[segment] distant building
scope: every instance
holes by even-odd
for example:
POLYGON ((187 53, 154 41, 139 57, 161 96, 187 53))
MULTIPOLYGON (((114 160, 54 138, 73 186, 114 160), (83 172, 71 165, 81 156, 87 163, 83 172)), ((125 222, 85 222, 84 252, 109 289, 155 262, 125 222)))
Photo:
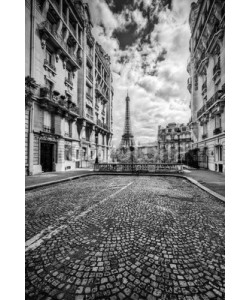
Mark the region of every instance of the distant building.
POLYGON ((92 25, 89 7, 84 1, 60 0, 25 0, 25 16, 26 20, 25 37, 25 76, 33 78, 38 85, 37 89, 26 86, 27 91, 31 89, 32 97, 26 97, 25 116, 25 164, 26 174, 35 174, 43 172, 62 171, 87 166, 94 163, 97 156, 99 161, 108 162, 110 145, 112 137, 112 121, 113 98, 112 77, 110 69, 110 59, 93 37, 91 33, 92 25))
POLYGON ((189 20, 191 30, 190 49, 190 59, 188 63, 187 70, 190 75, 188 82, 188 89, 191 94, 191 119, 190 124, 192 132, 192 138, 194 142, 192 148, 197 160, 199 167, 207 168, 214 171, 225 172, 225 80, 225 39, 224 35, 225 29, 225 1, 210 0, 198 0, 197 3, 192 3, 189 20))
POLYGON ((190 129, 188 125, 172 123, 170 123, 164 128, 158 127, 158 141, 157 139, 158 144, 159 162, 166 163, 174 163, 180 161, 185 161, 185 155, 191 148, 191 144, 192 142, 191 137, 191 133, 190 129))
POLYGON ((145 161, 149 160, 153 160, 157 154, 158 149, 157 142, 154 142, 150 143, 138 144, 137 148, 136 149, 137 157, 138 157, 145 160, 145 161))

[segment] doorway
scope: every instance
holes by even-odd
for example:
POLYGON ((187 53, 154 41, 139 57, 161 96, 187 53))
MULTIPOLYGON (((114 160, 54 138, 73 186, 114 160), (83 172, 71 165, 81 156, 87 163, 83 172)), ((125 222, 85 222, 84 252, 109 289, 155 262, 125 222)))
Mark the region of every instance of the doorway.
POLYGON ((50 143, 41 143, 41 158, 40 163, 41 161, 42 171, 45 172, 51 172, 53 171, 54 153, 54 144, 50 143))

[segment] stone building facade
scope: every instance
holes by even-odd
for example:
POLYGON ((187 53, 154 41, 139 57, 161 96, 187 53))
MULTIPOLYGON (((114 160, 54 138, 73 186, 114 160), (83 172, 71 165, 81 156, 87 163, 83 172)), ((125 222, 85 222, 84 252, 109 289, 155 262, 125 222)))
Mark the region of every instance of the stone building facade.
POLYGON ((192 141, 191 136, 191 131, 188 125, 172 123, 170 123, 164 128, 158 127, 158 148, 159 158, 160 162, 165 163, 175 163, 179 161, 185 161, 185 155, 191 148, 192 141))
POLYGON ((197 3, 192 3, 189 20, 191 30, 190 47, 190 58, 188 63, 187 70, 190 76, 188 80, 188 89, 191 94, 191 117, 190 124, 192 131, 192 138, 194 142, 191 147, 196 154, 199 167, 206 168, 214 171, 225 172, 225 74, 225 39, 224 35, 225 29, 225 1, 221 0, 198 0, 197 3))
MULTIPOLYGON (((157 160, 158 149, 157 142, 153 142, 151 143, 139 144, 136 149, 136 153, 139 158, 141 158, 146 161, 151 159, 153 161, 154 159, 157 160)), ((156 160, 155 162, 157 162, 156 160)))
POLYGON ((95 40, 91 34, 92 24, 88 5, 83 0, 26 0, 25 7, 26 26, 25 31, 25 76, 34 79, 38 87, 29 87, 31 97, 26 97, 25 114, 25 165, 26 173, 30 175, 43 172, 71 170, 80 167, 85 167, 94 163, 97 156, 99 161, 107 162, 112 136, 112 128, 113 122, 112 118, 113 98, 112 77, 110 69, 110 58, 95 40))

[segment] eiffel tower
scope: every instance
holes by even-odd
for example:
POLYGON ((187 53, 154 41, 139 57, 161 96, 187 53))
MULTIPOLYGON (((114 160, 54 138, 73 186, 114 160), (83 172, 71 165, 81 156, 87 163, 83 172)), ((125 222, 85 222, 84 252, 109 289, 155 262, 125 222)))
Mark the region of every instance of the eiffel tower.
POLYGON ((125 100, 126 101, 125 118, 124 134, 122 136, 121 145, 120 143, 120 148, 125 149, 127 149, 131 146, 135 146, 134 137, 132 133, 131 126, 130 113, 130 109, 129 105, 130 99, 127 93, 127 96, 125 100))

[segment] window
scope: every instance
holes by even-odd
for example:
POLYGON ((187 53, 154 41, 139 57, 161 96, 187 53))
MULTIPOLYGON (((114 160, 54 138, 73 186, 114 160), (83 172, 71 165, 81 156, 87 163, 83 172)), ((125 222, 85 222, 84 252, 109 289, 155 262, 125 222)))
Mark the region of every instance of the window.
POLYGON ((51 114, 47 111, 44 111, 44 125, 51 128, 52 122, 51 114))
POLYGON ((76 150, 76 159, 79 159, 79 150, 76 150))
POLYGON ((48 63, 52 65, 52 55, 51 51, 48 50, 48 48, 46 48, 46 59, 48 62, 48 63))
POLYGON ((207 123, 204 123, 203 128, 203 134, 206 135, 207 133, 207 123))
POLYGON ((221 115, 216 115, 215 118, 215 128, 221 128, 221 115))
POLYGON ((92 116, 93 116, 93 109, 87 106, 87 113, 92 116))
POLYGON ((222 152, 223 148, 222 145, 219 145, 215 147, 215 161, 222 161, 222 154, 223 150, 222 152))
POLYGON ((86 160, 86 148, 82 148, 82 151, 83 159, 86 160))
POLYGON ((50 99, 52 97, 53 89, 53 83, 52 82, 48 80, 47 82, 47 86, 49 90, 50 99))
POLYGON ((65 120, 65 136, 70 137, 71 135, 71 126, 69 125, 71 125, 69 121, 65 120))
POLYGON ((72 159, 72 146, 68 144, 66 144, 65 147, 65 160, 71 161, 72 159))
POLYGON ((86 127, 86 141, 90 141, 90 138, 91 132, 89 127, 86 127))
POLYGON ((44 123, 43 130, 47 132, 52 132, 54 131, 53 126, 52 117, 51 113, 47 112, 49 111, 44 111, 44 123))

